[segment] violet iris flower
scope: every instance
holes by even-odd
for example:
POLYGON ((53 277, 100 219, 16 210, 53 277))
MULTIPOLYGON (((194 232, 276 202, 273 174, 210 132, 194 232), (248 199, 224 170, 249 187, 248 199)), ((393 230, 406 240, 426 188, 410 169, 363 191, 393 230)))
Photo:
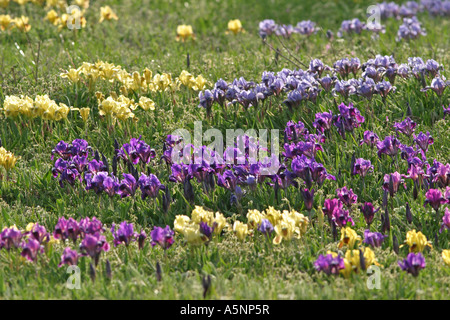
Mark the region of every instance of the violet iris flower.
POLYGON ((62 267, 63 265, 67 265, 71 266, 73 265, 77 265, 78 261, 78 254, 76 250, 73 250, 68 247, 66 248, 65 248, 63 253, 61 257, 61 261, 58 265, 58 267, 62 267))
POLYGON ((320 255, 316 261, 314 262, 314 266, 318 272, 323 272, 328 275, 338 275, 340 271, 340 270, 345 269, 345 265, 344 260, 339 254, 335 257, 334 258, 332 254, 331 254, 324 255, 320 255))
POLYGON ((153 174, 149 174, 151 175, 147 176, 144 174, 139 178, 138 183, 142 193, 142 199, 144 200, 146 197, 155 198, 159 195, 159 191, 161 190, 165 190, 165 186, 160 183, 159 179, 153 174))
POLYGON ((445 211, 444 215, 442 219, 442 225, 441 223, 440 233, 441 233, 445 230, 450 230, 450 212, 449 208, 446 208, 445 211))
POLYGON ((368 173, 373 171, 373 165, 371 165, 371 161, 370 160, 366 160, 362 158, 358 158, 357 160, 356 158, 354 165, 352 169, 352 174, 355 175, 359 174, 363 179, 368 173))
POLYGON ((172 231, 168 225, 164 228, 158 227, 154 227, 154 228, 151 233, 152 243, 153 247, 158 244, 165 250, 171 247, 174 242, 173 235, 174 237, 174 231, 172 231))
POLYGON ((420 132, 416 137, 414 134, 414 141, 422 150, 422 151, 426 153, 428 149, 428 146, 433 144, 434 142, 434 140, 428 131, 425 135, 423 132, 420 132))
POLYGON ((408 254, 407 258, 402 261, 398 261, 398 265, 402 268, 401 269, 411 274, 415 277, 417 277, 419 273, 420 270, 425 268, 426 264, 425 259, 421 253, 416 253, 412 252, 408 254))
POLYGON ((270 236, 274 230, 274 228, 270 221, 267 219, 262 219, 260 224, 258 227, 258 231, 259 231, 265 235, 268 236, 270 236))
POLYGON ((368 131, 368 130, 364 132, 363 138, 360 142, 360 145, 364 144, 364 143, 370 146, 370 147, 374 147, 380 140, 377 134, 371 131, 368 131))
POLYGON ((398 131, 404 134, 409 137, 414 133, 415 128, 417 125, 414 121, 410 120, 412 119, 408 117, 406 119, 401 122, 397 123, 394 124, 394 128, 398 131))
POLYGON ((14 228, 5 228, 0 234, 0 249, 4 248, 9 251, 10 250, 14 248, 15 249, 19 248, 21 243, 22 237, 22 233, 21 231, 14 228))
POLYGON ((80 245, 80 251, 82 256, 90 256, 94 261, 96 266, 98 264, 101 252, 103 251, 107 252, 110 248, 109 244, 106 240, 105 236, 104 236, 99 233, 95 233, 93 234, 86 234, 83 240, 80 245))
POLYGON ((118 245, 123 243, 127 246, 133 241, 134 241, 138 234, 134 232, 134 228, 133 223, 128 224, 125 220, 119 226, 118 230, 115 230, 115 224, 112 225, 111 230, 114 240, 114 246, 117 247, 118 245))
POLYGON ((381 247, 382 244, 384 240, 387 236, 383 235, 382 233, 374 232, 370 232, 370 230, 365 230, 364 234, 364 238, 363 243, 367 244, 373 247, 381 247))
POLYGON ((134 176, 130 174, 125 174, 124 172, 123 176, 124 178, 120 183, 117 193, 123 198, 130 196, 134 196, 138 186, 137 182, 134 176))
POLYGON ((393 136, 388 136, 382 141, 377 142, 378 154, 379 158, 381 158, 381 155, 384 154, 391 156, 393 159, 397 154, 398 153, 400 146, 400 141, 396 138, 393 136))

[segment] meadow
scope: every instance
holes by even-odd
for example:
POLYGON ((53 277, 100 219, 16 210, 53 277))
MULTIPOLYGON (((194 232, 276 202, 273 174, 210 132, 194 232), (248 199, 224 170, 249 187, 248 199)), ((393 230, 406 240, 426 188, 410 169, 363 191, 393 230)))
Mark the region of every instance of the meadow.
POLYGON ((450 6, 448 0, 382 4, 381 24, 376 31, 366 28, 368 4, 361 1, 272 1, 268 0, 228 1, 164 1, 136 0, 16 1, 0 0, 0 141, 0 298, 5 299, 448 299, 450 295, 450 134, 450 73, 450 6), (198 145, 191 146, 173 133, 182 128, 194 134, 194 123, 201 121, 203 133, 214 128, 225 134, 227 129, 279 129, 279 153, 253 163, 252 152, 266 150, 257 139, 241 137, 245 150, 239 150, 239 138, 230 153, 244 162, 222 163, 226 155, 198 145), (68 266, 78 266, 80 288, 68 288, 68 278, 78 280, 68 266), (65 15, 68 4, 82 8, 71 18, 65 15), (173 150, 189 162, 178 164, 173 161, 173 150), (280 170, 264 174, 265 167, 276 162, 280 170), (367 286, 378 278, 378 288, 367 286), (67 28, 79 22, 80 29, 67 28))

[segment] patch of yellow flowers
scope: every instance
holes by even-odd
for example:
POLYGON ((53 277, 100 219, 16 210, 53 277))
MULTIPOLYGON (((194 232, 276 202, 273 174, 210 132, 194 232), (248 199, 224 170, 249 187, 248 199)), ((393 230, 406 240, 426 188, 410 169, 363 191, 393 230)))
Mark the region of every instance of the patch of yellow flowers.
POLYGON ((50 99, 47 95, 37 95, 34 100, 27 96, 6 96, 2 110, 6 117, 15 118, 19 116, 22 116, 26 118, 41 118, 45 120, 60 121, 67 118, 68 114, 71 110, 79 110, 69 107, 62 103, 57 104, 55 101, 50 99))
POLYGON ((119 88, 122 94, 127 95, 131 92, 139 92, 143 93, 158 92, 164 92, 168 91, 173 92, 179 90, 182 85, 195 91, 204 90, 209 83, 204 77, 200 75, 196 77, 183 69, 179 77, 173 79, 171 74, 165 73, 153 75, 152 71, 147 68, 141 74, 137 71, 130 73, 121 67, 107 62, 99 61, 94 64, 85 62, 78 68, 72 68, 60 74, 61 78, 67 79, 73 83, 77 83, 83 80, 88 84, 90 91, 94 90, 96 83, 101 80, 108 81, 112 83, 116 81, 123 85, 119 88))
POLYGON ((14 154, 8 151, 3 147, 0 147, 0 167, 2 167, 7 171, 15 167, 16 161, 17 163, 18 158, 14 156, 14 154))
POLYGON ((58 30, 61 30, 67 26, 68 27, 70 25, 75 26, 76 22, 80 28, 86 28, 86 20, 84 16, 85 10, 73 9, 70 14, 65 13, 59 14, 52 8, 47 14, 44 20, 48 20, 52 24, 58 28, 58 30))
POLYGON ((273 241, 274 244, 279 244, 283 241, 289 241, 295 238, 300 238, 306 231, 310 220, 302 214, 294 210, 289 211, 285 210, 281 212, 269 206, 269 208, 262 212, 255 210, 249 210, 247 214, 247 225, 237 220, 233 226, 233 231, 239 240, 243 241, 248 235, 252 235, 258 228, 260 226, 263 219, 268 219, 274 228, 275 234, 273 241))
POLYGON ((200 224, 201 222, 206 223, 211 227, 213 227, 213 236, 220 235, 224 228, 228 227, 228 223, 222 213, 218 212, 214 213, 211 211, 206 210, 200 206, 196 206, 192 212, 190 217, 183 215, 177 215, 174 222, 174 230, 178 233, 182 234, 186 242, 192 245, 198 246, 203 244, 209 242, 210 239, 205 235, 201 233, 200 224))
POLYGON ((5 31, 10 30, 16 28, 20 31, 25 33, 30 31, 31 27, 29 23, 29 18, 25 16, 22 16, 17 18, 13 18, 9 15, 0 15, 0 31, 5 31))

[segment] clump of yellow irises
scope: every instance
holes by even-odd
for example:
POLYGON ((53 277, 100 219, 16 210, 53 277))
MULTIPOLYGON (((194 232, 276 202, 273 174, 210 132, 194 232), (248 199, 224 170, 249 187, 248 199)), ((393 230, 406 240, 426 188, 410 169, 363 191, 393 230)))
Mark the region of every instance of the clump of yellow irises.
POLYGON ((224 228, 229 226, 224 216, 219 212, 214 213, 214 212, 206 210, 200 206, 196 206, 189 217, 185 215, 177 215, 174 222, 174 230, 183 235, 186 242, 192 245, 201 245, 210 241, 213 235, 214 236, 220 235, 224 228), (202 228, 200 224, 207 224, 207 228, 202 228), (211 234, 206 234, 205 230, 211 230, 211 234))
POLYGON ((25 33, 30 31, 31 27, 29 23, 29 18, 25 16, 17 17, 18 18, 13 18, 9 15, 0 15, 0 31, 5 31, 10 30, 16 28, 20 31, 25 33))
POLYGON ((279 244, 283 241, 288 241, 294 238, 299 238, 306 232, 309 220, 306 216, 294 210, 288 211, 287 210, 281 211, 277 210, 272 207, 268 207, 265 211, 261 212, 257 210, 249 210, 247 214, 247 222, 246 224, 239 221, 236 221, 233 226, 234 233, 239 240, 243 241, 248 235, 252 235, 260 226, 264 219, 268 220, 274 229, 275 235, 273 242, 275 244, 279 244))
POLYGON ((77 110, 79 109, 74 109, 62 103, 57 104, 55 101, 50 99, 47 95, 37 95, 34 100, 27 96, 6 96, 2 110, 6 117, 13 118, 20 116, 27 118, 41 118, 45 120, 60 121, 67 118, 68 114, 71 110, 77 110))
POLYGON ((168 91, 173 92, 177 91, 182 85, 195 91, 199 91, 205 89, 208 83, 204 77, 200 75, 196 77, 183 69, 179 77, 173 79, 171 74, 165 73, 153 75, 152 71, 147 68, 141 74, 138 72, 129 73, 120 66, 101 61, 94 64, 85 62, 78 68, 71 68, 60 75, 63 78, 67 79, 73 83, 77 83, 82 80, 86 82, 90 90, 94 90, 96 83, 101 80, 108 81, 112 83, 117 81, 122 85, 120 89, 123 95, 127 95, 131 92, 140 92, 144 93, 153 92, 164 92, 168 91))
POLYGON ((16 166, 15 165, 18 159, 12 152, 7 151, 4 147, 0 147, 0 167, 2 167, 7 171, 8 171, 16 166))

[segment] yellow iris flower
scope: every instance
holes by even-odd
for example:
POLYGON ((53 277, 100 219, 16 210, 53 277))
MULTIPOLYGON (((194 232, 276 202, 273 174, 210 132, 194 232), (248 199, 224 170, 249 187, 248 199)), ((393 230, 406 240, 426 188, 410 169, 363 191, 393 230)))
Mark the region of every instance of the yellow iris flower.
POLYGON ((349 249, 353 249, 355 246, 355 244, 361 244, 362 239, 361 238, 354 230, 349 227, 347 227, 341 229, 341 237, 339 245, 339 248, 342 248, 346 244, 349 249))
POLYGON ((114 12, 111 7, 107 6, 100 8, 100 18, 99 23, 101 23, 105 20, 110 20, 115 19, 113 20, 118 20, 118 17, 114 12))
POLYGON ((194 38, 194 36, 193 29, 191 25, 179 25, 177 28, 177 35, 176 39, 177 41, 181 40, 184 42, 188 37, 194 38))
POLYGON ((416 232, 416 230, 412 230, 407 233, 405 242, 409 247, 409 252, 413 252, 415 253, 422 252, 427 246, 431 248, 432 248, 431 242, 427 240, 426 236, 421 232, 416 232))
POLYGON ((443 250, 442 253, 442 257, 445 263, 449 266, 450 266, 450 250, 443 250))
POLYGON ((240 32, 244 32, 244 29, 242 28, 242 24, 240 20, 238 19, 234 19, 236 20, 230 20, 228 23, 228 31, 229 31, 236 35, 236 34, 240 32))
POLYGON ((14 156, 14 154, 8 151, 3 147, 0 147, 0 167, 6 168, 4 169, 8 171, 13 168, 14 168, 18 159, 18 158, 14 156))
POLYGON ((248 225, 243 223, 240 221, 235 221, 234 225, 233 226, 233 231, 237 238, 241 241, 245 240, 245 239, 248 234, 248 225))
POLYGON ((3 31, 10 29, 12 27, 13 19, 8 15, 0 15, 0 30, 3 31))

